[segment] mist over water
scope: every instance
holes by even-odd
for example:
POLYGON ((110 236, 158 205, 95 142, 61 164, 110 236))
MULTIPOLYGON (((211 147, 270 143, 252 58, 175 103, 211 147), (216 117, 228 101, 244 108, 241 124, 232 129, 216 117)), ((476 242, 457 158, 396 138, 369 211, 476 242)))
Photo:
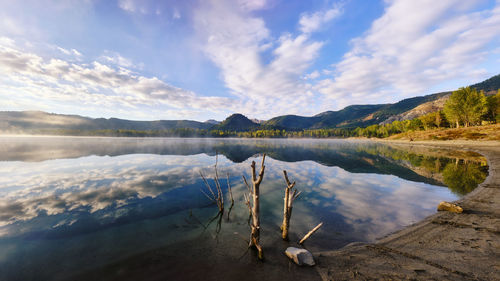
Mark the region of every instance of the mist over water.
POLYGON ((263 153, 267 153, 265 174, 261 190, 262 244, 277 264, 286 263, 286 257, 277 254, 284 250, 279 234, 285 185, 282 173, 285 169, 302 194, 294 204, 290 230, 291 240, 295 241, 321 221, 325 224, 306 244, 311 251, 336 249, 354 241, 373 242, 377 238, 416 222, 433 213, 439 201, 452 201, 469 192, 485 179, 487 172, 486 160, 476 153, 340 140, 260 140, 238 139, 159 139, 42 137, 0 137, 0 280, 61 280, 103 271, 108 272, 126 267, 135 260, 150 256, 151 251, 165 251, 183 258, 203 253, 207 258, 234 259, 236 263, 251 264, 255 258, 246 249, 249 232, 248 211, 242 196, 246 191, 240 176, 249 176, 251 161, 259 162, 263 153), (229 196, 226 191, 226 173, 232 186, 235 205, 221 220, 216 217, 218 210, 199 190, 204 188, 199 172, 213 178, 216 153, 228 209, 229 196))

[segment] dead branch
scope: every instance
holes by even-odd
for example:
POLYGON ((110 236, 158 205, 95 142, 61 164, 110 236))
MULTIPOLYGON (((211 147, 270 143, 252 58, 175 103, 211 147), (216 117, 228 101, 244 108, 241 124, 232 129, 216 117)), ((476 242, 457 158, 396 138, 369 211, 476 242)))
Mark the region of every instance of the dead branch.
POLYGON ((280 228, 282 232, 282 239, 284 240, 288 240, 288 233, 292 211, 293 201, 299 196, 301 192, 297 192, 297 189, 293 189, 296 183, 295 182, 291 183, 288 177, 286 170, 283 171, 283 172, 285 180, 286 185, 287 185, 285 189, 284 204, 283 213, 283 220, 282 224, 280 228))
POLYGON ((299 244, 302 244, 315 232, 323 225, 323 222, 322 222, 319 224, 306 234, 299 242, 299 244))
POLYGON ((265 153, 262 158, 261 167, 257 178, 256 169, 256 164, 254 160, 251 165, 252 175, 252 189, 248 184, 245 177, 243 177, 246 185, 250 192, 247 197, 245 196, 246 203, 249 208, 252 217, 251 230, 251 234, 249 243, 249 247, 255 247, 258 252, 258 257, 261 261, 263 258, 263 252, 262 248, 260 244, 260 206, 259 199, 260 185, 263 179, 265 168, 264 162, 266 155, 265 153), (250 195, 252 198, 252 202, 250 202, 250 195))

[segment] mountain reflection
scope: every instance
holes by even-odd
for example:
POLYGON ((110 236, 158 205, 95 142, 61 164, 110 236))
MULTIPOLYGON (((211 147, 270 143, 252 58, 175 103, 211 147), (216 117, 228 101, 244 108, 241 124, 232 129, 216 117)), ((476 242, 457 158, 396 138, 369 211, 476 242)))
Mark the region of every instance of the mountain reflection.
POLYGON ((78 158, 92 155, 101 156, 115 156, 135 154, 174 155, 195 155, 203 153, 212 156, 218 153, 235 163, 241 163, 253 156, 265 153, 276 160, 291 162, 310 160, 326 166, 336 166, 353 173, 366 173, 391 174, 409 180, 441 185, 446 185, 442 180, 413 171, 411 166, 423 168, 432 171, 432 164, 439 168, 456 158, 470 160, 474 163, 479 163, 480 173, 485 174, 487 170, 485 159, 476 153, 470 152, 455 153, 444 149, 431 149, 419 148, 417 152, 402 146, 398 147, 359 141, 357 142, 337 140, 265 140, 239 139, 178 139, 102 138, 34 137, 0 138, 0 161, 16 161, 33 162, 65 158, 78 158))

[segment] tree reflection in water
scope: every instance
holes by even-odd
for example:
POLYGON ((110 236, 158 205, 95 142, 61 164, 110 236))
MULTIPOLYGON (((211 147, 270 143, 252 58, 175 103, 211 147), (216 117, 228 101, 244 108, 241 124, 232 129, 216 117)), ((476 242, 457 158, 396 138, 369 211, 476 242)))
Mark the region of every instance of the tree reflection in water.
POLYGON ((477 187, 477 185, 481 183, 485 180, 487 173, 488 172, 484 170, 488 167, 482 166, 476 162, 469 162, 462 160, 461 161, 458 160, 454 163, 448 163, 445 167, 442 172, 443 177, 443 181, 448 187, 451 191, 458 195, 464 195, 470 192, 477 187))

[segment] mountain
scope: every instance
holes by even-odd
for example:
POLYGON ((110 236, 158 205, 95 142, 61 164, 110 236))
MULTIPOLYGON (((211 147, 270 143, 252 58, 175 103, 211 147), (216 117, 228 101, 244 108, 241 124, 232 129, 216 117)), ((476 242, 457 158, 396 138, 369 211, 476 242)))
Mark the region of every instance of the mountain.
POLYGON ((448 99, 450 95, 446 95, 442 97, 428 102, 423 103, 419 105, 414 108, 402 113, 395 115, 391 116, 387 119, 379 124, 388 124, 394 121, 410 120, 424 115, 433 112, 438 111, 443 109, 445 103, 448 99))
POLYGON ((258 124, 262 124, 267 120, 262 120, 254 118, 253 119, 249 119, 253 122, 258 124))
MULTIPOLYGON (((409 120, 443 108, 444 104, 451 92, 442 92, 428 95, 409 98, 390 104, 352 105, 337 111, 327 111, 310 117, 294 115, 288 115, 278 116, 266 121, 257 120, 253 121, 241 114, 233 114, 221 122, 210 120, 203 122, 184 120, 135 121, 113 118, 108 119, 102 118, 96 119, 74 115, 53 114, 37 111, 11 112, 0 112, 0 132, 9 133, 20 133, 46 129, 51 130, 77 130, 84 131, 107 130, 119 130, 156 131, 185 128, 194 129, 216 129, 226 131, 245 131, 259 129, 278 129, 295 130, 329 128, 343 128, 364 127, 375 124, 385 124, 397 120, 409 120)), ((500 87, 500 75, 496 75, 484 81, 469 86, 483 91, 487 94, 494 94, 500 87)))
POLYGON ((500 74, 495 76, 494 76, 484 81, 470 86, 471 88, 475 88, 478 90, 482 90, 487 93, 490 92, 496 93, 500 87, 500 74))
POLYGON ((213 119, 208 119, 210 120, 206 120, 204 123, 215 125, 220 123, 221 122, 213 119))
MULTIPOLYGON (((263 123, 266 126, 276 128, 294 130, 328 128, 364 127, 375 124, 385 124, 397 120, 403 120, 412 119, 420 116, 443 108, 444 104, 451 92, 442 92, 428 95, 408 98, 392 104, 358 105, 354 105, 348 106, 341 110, 335 111, 327 111, 311 117, 292 115, 286 115, 275 117, 263 123)), ((482 82, 469 86, 478 89, 490 94, 495 93, 500 87, 500 75, 496 75, 482 82)))
POLYGON ((220 123, 212 127, 212 129, 214 129, 226 131, 246 131, 258 128, 259 124, 255 123, 242 114, 236 113, 237 114, 233 114, 220 123))
MULTIPOLYGON (((384 121, 379 124, 387 124, 397 120, 399 121, 404 120, 410 120, 432 112, 438 111, 443 109, 445 103, 449 97, 450 92, 447 94, 437 99, 432 99, 429 101, 421 104, 407 111, 390 117, 384 121)), ((476 88, 477 90, 484 91, 486 95, 492 95, 497 93, 498 89, 500 89, 500 75, 496 75, 484 81, 470 86, 472 88, 476 88)))
POLYGON ((330 128, 339 128, 365 126, 381 123, 392 116, 403 113, 420 105, 426 102, 433 101, 450 94, 447 92, 405 99, 393 104, 355 105, 348 106, 341 110, 337 111, 327 111, 311 117, 307 117, 294 115, 286 115, 273 118, 263 124, 270 126, 287 129, 307 129, 330 128))
POLYGON ((59 129, 68 130, 81 130, 85 131, 104 130, 130 130, 145 131, 162 130, 183 128, 200 129, 207 129, 213 126, 213 124, 187 120, 169 120, 147 121, 136 121, 113 118, 106 119, 101 117, 96 119, 74 115, 55 114, 38 111, 25 111, 23 112, 0 112, 0 131, 6 132, 19 133, 32 130, 42 130, 46 129, 53 130, 59 129))

